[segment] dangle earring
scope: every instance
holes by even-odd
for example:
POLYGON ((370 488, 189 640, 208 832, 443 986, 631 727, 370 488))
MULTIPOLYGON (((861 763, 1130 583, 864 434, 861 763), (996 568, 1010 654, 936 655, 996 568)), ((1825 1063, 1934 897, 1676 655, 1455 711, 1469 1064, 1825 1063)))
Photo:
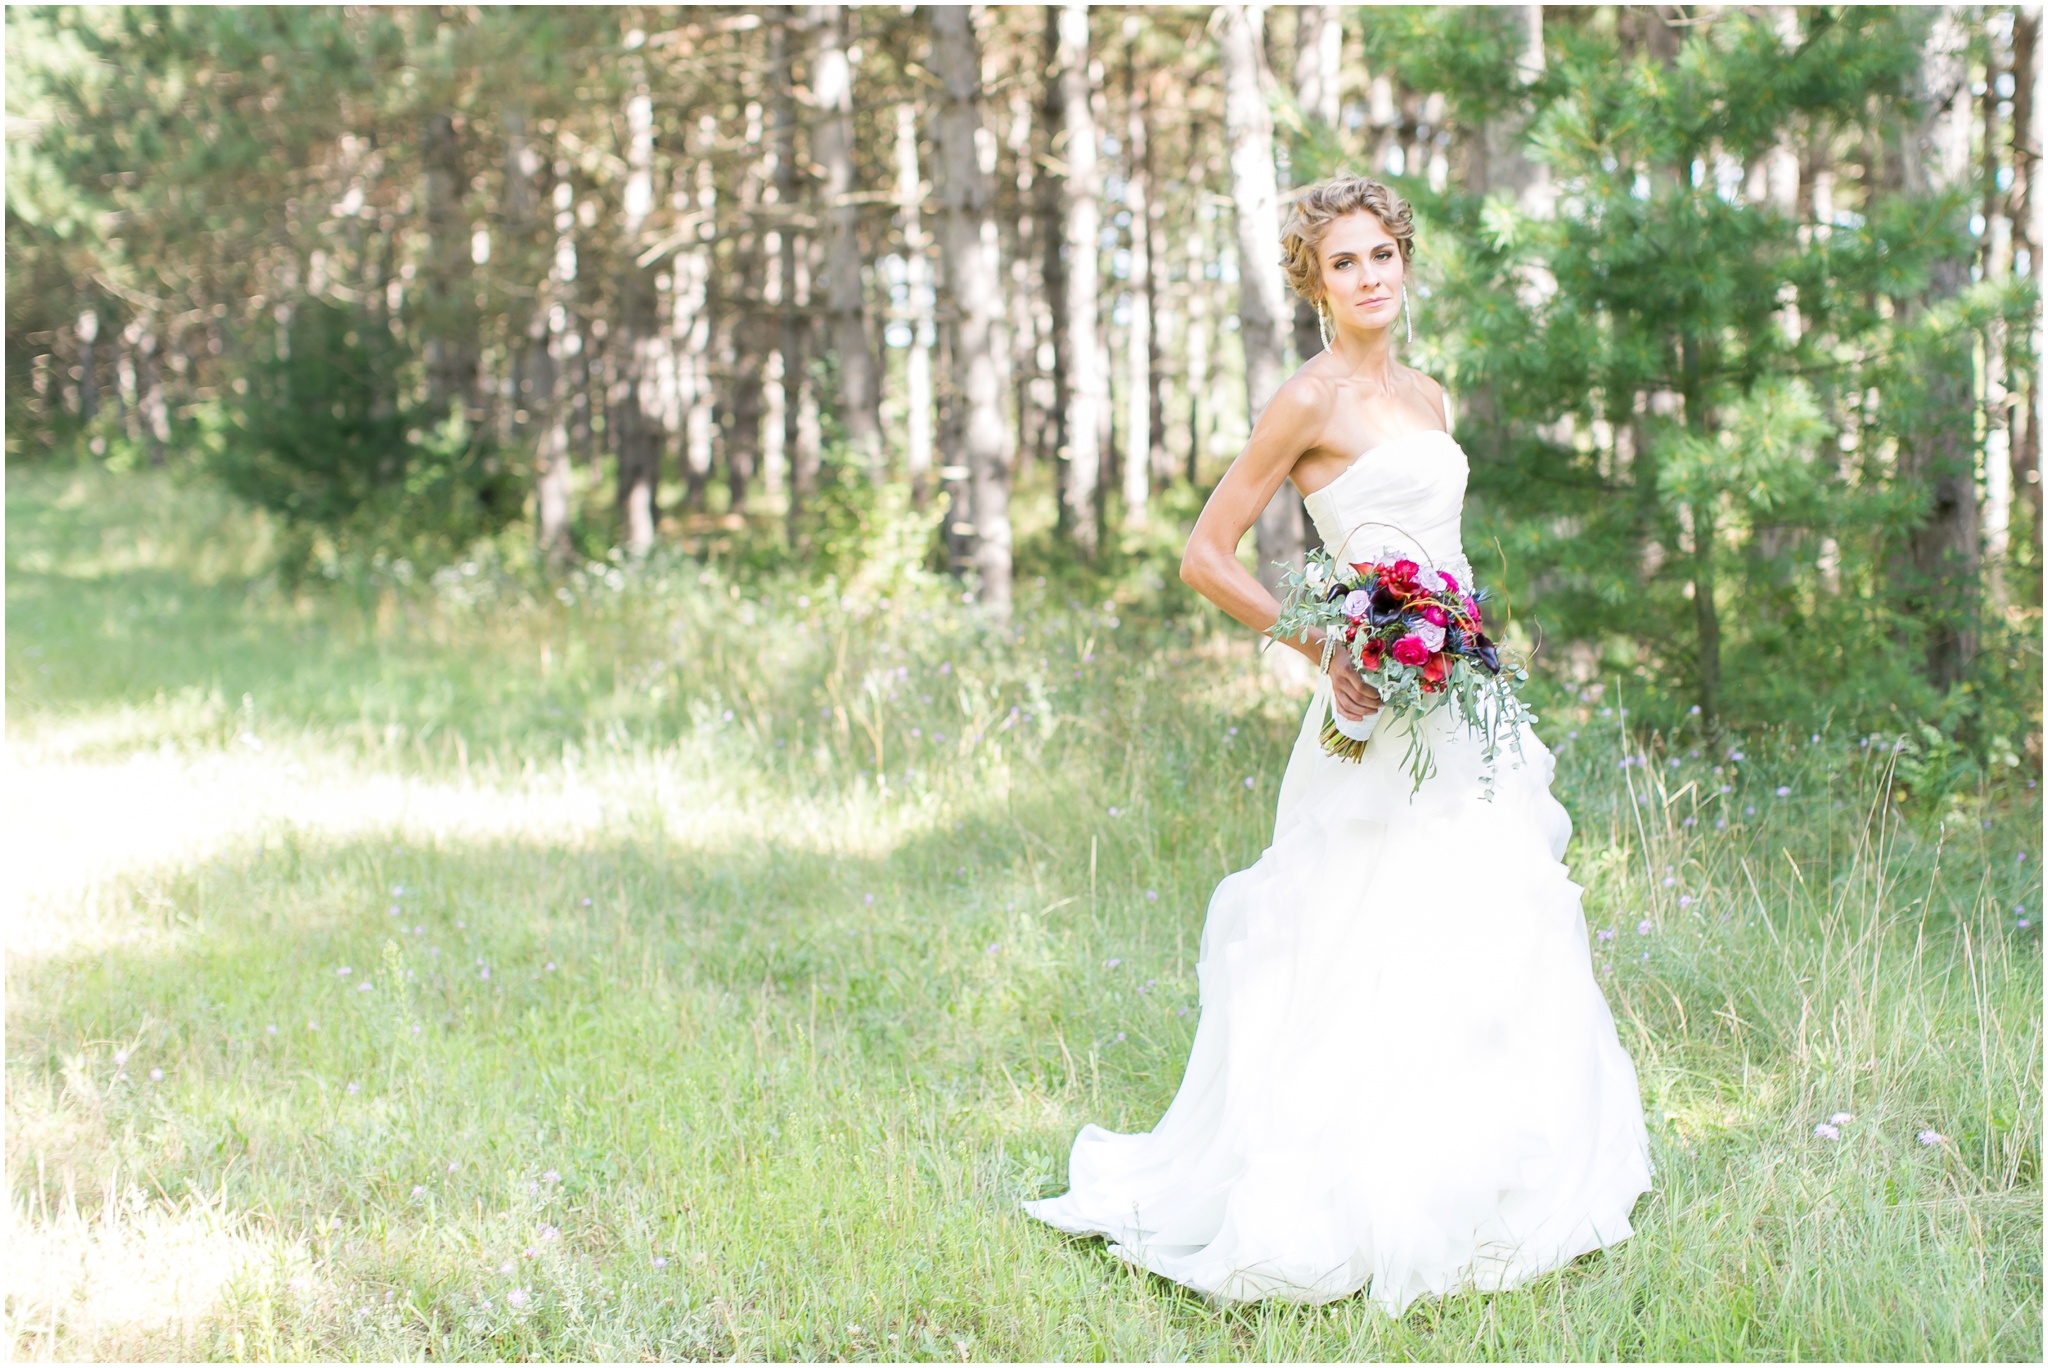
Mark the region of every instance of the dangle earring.
POLYGON ((1402 289, 1403 295, 1403 315, 1407 341, 1412 343, 1412 314, 1409 303, 1408 296, 1404 282, 1402 289))
POLYGON ((1320 299, 1316 302, 1315 309, 1320 338, 1324 352, 1333 350, 1333 330, 1326 309, 1326 301, 1320 299))

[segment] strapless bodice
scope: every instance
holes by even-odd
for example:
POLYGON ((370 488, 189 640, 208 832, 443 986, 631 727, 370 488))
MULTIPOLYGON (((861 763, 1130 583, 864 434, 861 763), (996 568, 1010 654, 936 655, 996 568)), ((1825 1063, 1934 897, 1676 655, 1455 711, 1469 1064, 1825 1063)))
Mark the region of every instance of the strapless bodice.
POLYGON ((1304 498, 1304 503, 1327 550, 1342 563, 1405 557, 1454 574, 1464 583, 1471 583, 1471 569, 1462 551, 1461 516, 1469 469, 1463 449, 1447 431, 1424 430, 1396 437, 1366 451, 1332 481, 1304 498))

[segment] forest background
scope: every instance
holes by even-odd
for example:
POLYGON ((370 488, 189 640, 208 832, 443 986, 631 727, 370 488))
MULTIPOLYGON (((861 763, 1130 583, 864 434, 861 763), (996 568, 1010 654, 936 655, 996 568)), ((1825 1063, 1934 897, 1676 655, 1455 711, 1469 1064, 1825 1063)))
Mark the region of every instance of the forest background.
MULTIPOLYGON (((1107 573, 1165 557, 1280 377, 1319 347, 1311 311, 1282 291, 1273 240, 1287 189, 1342 170, 1384 176, 1416 205, 1421 226, 1406 357, 1450 387, 1473 468, 1467 543, 1554 678, 1639 682, 1644 720, 1752 723, 1822 715, 1916 732, 1996 766, 2038 753, 2040 72, 2034 12, 2006 7, 1244 9, 378 9, 17 11, 9 26, 8 455, 202 467, 286 521, 299 570, 373 564, 427 573, 489 538, 503 557, 563 566, 657 551, 843 577, 877 556, 917 559, 1004 615, 1018 574, 1107 573)), ((1263 570, 1301 554, 1300 500, 1283 491, 1246 553, 1263 570)))
MULTIPOLYGON (((887 7, 8 8, 5 937, 7 1246, 0 1333, 19 1358, 2039 1360, 2041 1351, 2040 8, 2034 7, 887 7), (1059 1191, 1077 1127, 1148 1128, 1174 1094, 1201 1014, 1196 964, 1209 893, 1264 848, 1303 702, 1254 638, 1175 580, 1186 529, 1287 369, 1319 346, 1312 314, 1283 292, 1275 239, 1287 193, 1341 170, 1380 175, 1415 203, 1420 231, 1402 354, 1448 386, 1472 472, 1464 536, 1511 649, 1528 655, 1596 976, 1638 1073, 1657 1176, 1626 1239, 1512 1293, 1424 1299, 1396 1322, 1363 1304, 1216 1306, 1024 1218, 1019 1202, 1059 1191)), ((1262 574, 1301 554, 1301 507, 1281 496, 1239 551, 1262 574)), ((1484 862, 1445 873, 1439 916, 1486 892, 1484 862)))

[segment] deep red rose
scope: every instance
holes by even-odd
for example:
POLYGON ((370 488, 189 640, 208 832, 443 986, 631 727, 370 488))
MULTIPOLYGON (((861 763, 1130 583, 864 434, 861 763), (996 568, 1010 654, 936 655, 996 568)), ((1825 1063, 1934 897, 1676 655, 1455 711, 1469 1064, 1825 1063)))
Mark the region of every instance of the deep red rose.
POLYGON ((1414 666, 1423 665, 1430 657, 1429 650, 1420 637, 1411 634, 1404 636, 1394 643, 1392 650, 1395 659, 1403 665, 1414 666))
POLYGON ((1392 576, 1403 581, 1412 582, 1421 569, 1416 562, 1406 559, 1401 559, 1394 562, 1390 568, 1390 572, 1392 576))

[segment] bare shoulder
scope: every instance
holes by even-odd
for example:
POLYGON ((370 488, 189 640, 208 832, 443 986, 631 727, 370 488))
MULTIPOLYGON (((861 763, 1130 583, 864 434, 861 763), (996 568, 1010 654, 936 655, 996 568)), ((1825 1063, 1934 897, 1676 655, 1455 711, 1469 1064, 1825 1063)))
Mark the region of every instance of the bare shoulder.
POLYGON ((1435 378, 1418 370, 1409 371, 1419 387, 1419 395, 1428 402, 1440 408, 1445 407, 1448 401, 1446 388, 1435 378))
POLYGON ((1269 417, 1291 430, 1315 430, 1327 419, 1336 403, 1338 395, 1338 385, 1313 360, 1302 365, 1279 387, 1262 415, 1262 421, 1269 417))
POLYGON ((1447 430, 1451 424, 1452 410, 1446 389, 1437 379, 1411 367, 1408 372, 1414 385, 1417 399, 1435 413, 1442 415, 1447 430))

